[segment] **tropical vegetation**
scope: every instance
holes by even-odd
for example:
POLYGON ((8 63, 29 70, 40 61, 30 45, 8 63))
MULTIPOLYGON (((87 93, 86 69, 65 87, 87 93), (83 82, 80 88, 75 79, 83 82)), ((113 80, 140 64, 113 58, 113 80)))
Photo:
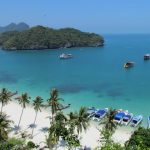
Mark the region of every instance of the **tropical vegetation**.
POLYGON ((30 103, 29 99, 30 101, 30 98, 27 93, 22 94, 20 97, 18 97, 16 98, 21 106, 22 108, 21 114, 20 117, 18 124, 18 129, 19 129, 22 117, 25 107, 26 109, 26 104, 29 104, 30 103))
POLYGON ((11 102, 11 96, 12 98, 10 91, 9 91, 5 88, 3 88, 0 93, 0 97, 1 107, 1 114, 3 110, 3 107, 9 103, 10 100, 11 102))
MULTIPOLYGON (((35 126, 38 113, 42 107, 50 107, 51 111, 53 115, 51 124, 49 125, 48 132, 45 142, 45 146, 43 148, 53 149, 57 149, 58 145, 60 141, 64 142, 67 149, 70 150, 82 147, 81 146, 80 141, 80 136, 82 132, 88 130, 90 119, 87 113, 87 109, 85 107, 81 107, 79 111, 71 112, 67 115, 62 111, 67 107, 62 106, 63 99, 59 97, 59 93, 57 89, 52 89, 50 93, 50 97, 47 101, 47 104, 43 105, 43 99, 38 95, 33 101, 33 105, 35 112, 35 117, 33 123, 35 126)), ((99 141, 100 146, 95 149, 98 150, 150 150, 150 129, 146 128, 140 127, 133 133, 130 139, 126 142, 124 146, 114 142, 112 136, 117 128, 117 124, 114 123, 113 120, 116 110, 112 109, 109 109, 108 113, 101 123, 103 127, 100 131, 101 137, 99 141)), ((29 140, 31 139, 22 133, 20 137, 18 132, 15 134, 19 135, 16 137, 9 137, 9 133, 12 131, 12 127, 13 121, 11 121, 9 117, 4 112, 0 112, 0 150, 25 150, 38 149, 39 145, 37 145, 33 142, 29 140)), ((22 111, 20 117, 18 125, 19 127, 23 113, 23 112, 30 100, 30 98, 26 92, 19 97, 16 98, 22 107, 22 111)), ((6 98, 6 96, 1 96, 1 103, 3 102, 6 106, 8 104, 9 98, 6 98)), ((10 95, 7 89, 1 89, 1 95, 7 94, 10 95)), ((33 133, 34 129, 33 128, 31 135, 33 138, 33 133)))
POLYGON ((37 96, 33 102, 33 106, 35 111, 35 117, 34 121, 32 125, 32 132, 31 137, 33 137, 33 136, 34 129, 36 125, 35 122, 36 124, 37 115, 40 110, 41 113, 41 108, 43 105, 43 99, 39 96, 37 96))
POLYGON ((66 28, 60 29, 58 30, 46 27, 41 26, 37 26, 21 32, 15 31, 5 32, 0 34, 0 45, 3 49, 12 50, 17 50, 36 49, 52 49, 61 48, 80 47, 94 47, 101 46, 104 44, 104 40, 102 36, 98 35, 99 34, 83 32, 79 30, 71 28, 66 28))

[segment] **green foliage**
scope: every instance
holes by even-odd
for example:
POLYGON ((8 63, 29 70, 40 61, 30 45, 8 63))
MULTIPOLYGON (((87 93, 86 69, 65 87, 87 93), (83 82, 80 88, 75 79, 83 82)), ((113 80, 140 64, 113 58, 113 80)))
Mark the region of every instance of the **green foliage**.
POLYGON ((32 141, 30 141, 27 143, 27 147, 30 149, 36 148, 35 142, 34 144, 32 141))
POLYGON ((71 149, 73 147, 80 147, 80 142, 78 138, 78 136, 73 134, 74 135, 68 134, 69 135, 65 137, 65 140, 67 143, 68 148, 71 149))
POLYGON ((52 123, 53 123, 55 118, 54 117, 54 116, 57 112, 62 110, 63 106, 63 105, 59 102, 64 100, 61 98, 59 98, 59 94, 57 89, 53 88, 55 89, 52 89, 50 93, 50 97, 47 101, 47 106, 50 107, 51 107, 52 117, 52 123))
POLYGON ((78 138, 78 135, 75 134, 77 130, 79 134, 83 129, 86 130, 88 125, 89 125, 89 119, 87 114, 86 109, 87 108, 83 107, 78 111, 80 112, 71 113, 69 114, 69 118, 68 118, 61 112, 57 112, 55 116, 54 115, 54 120, 52 125, 50 126, 49 131, 49 135, 46 141, 47 144, 49 148, 52 147, 53 147, 57 144, 60 139, 63 139, 66 143, 69 149, 73 147, 78 147, 80 146, 80 142, 78 138))
POLYGON ((75 128, 79 134, 80 133, 84 130, 86 130, 89 125, 90 118, 88 117, 87 110, 85 107, 81 107, 79 111, 80 112, 73 112, 75 113, 71 112, 69 115, 70 129, 74 130, 75 128))
POLYGON ((100 123, 103 124, 104 124, 104 128, 107 130, 108 130, 113 133, 116 129, 117 128, 117 124, 113 121, 114 119, 115 113, 116 115, 116 110, 114 109, 109 109, 109 110, 106 116, 102 122, 100 123))
POLYGON ((9 101, 11 101, 11 96, 12 98, 11 94, 12 93, 5 88, 3 88, 0 93, 0 101, 2 104, 1 108, 1 112, 2 114, 2 110, 5 105, 8 104, 9 101))
POLYGON ((102 146, 100 150, 125 150, 125 148, 121 146, 121 145, 117 143, 112 142, 108 144, 106 144, 103 146, 102 146))
POLYGON ((14 49, 18 50, 33 49, 51 49, 60 48, 77 47, 102 46, 104 42, 103 38, 99 35, 98 34, 82 32, 78 30, 71 28, 66 28, 57 30, 46 27, 41 26, 37 26, 28 30, 20 32, 11 32, 7 33, 7 32, 0 35, 0 46, 1 44, 4 49, 10 49, 8 50, 14 49))
POLYGON ((21 139, 11 138, 9 139, 7 140, 9 141, 7 141, 10 146, 11 144, 11 147, 17 147, 15 146, 19 147, 23 147, 25 145, 25 141, 21 139))
POLYGON ((135 131, 129 140, 130 141, 127 141, 125 145, 127 149, 135 150, 138 149, 143 149, 141 150, 146 149, 146 150, 150 149, 150 129, 146 129, 141 127, 139 129, 135 131))
POLYGON ((0 113, 0 142, 5 141, 8 139, 8 134, 10 130, 10 124, 12 121, 8 119, 8 116, 6 114, 2 113, 0 113))
POLYGON ((15 138, 11 138, 6 141, 0 142, 0 150, 28 150, 26 149, 25 148, 25 141, 20 139, 15 138))
POLYGON ((43 99, 39 96, 37 96, 33 102, 33 105, 34 109, 36 112, 41 111, 41 108, 43 104, 43 99))

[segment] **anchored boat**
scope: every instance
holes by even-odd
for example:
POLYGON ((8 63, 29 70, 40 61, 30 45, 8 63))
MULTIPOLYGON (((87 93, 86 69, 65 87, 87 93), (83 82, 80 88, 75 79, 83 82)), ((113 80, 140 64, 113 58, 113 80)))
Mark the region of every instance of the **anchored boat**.
POLYGON ((134 62, 128 62, 124 64, 124 68, 130 68, 134 66, 134 62))
POLYGON ((72 54, 67 54, 63 53, 58 57, 61 59, 68 59, 73 57, 72 54))
POLYGON ((90 107, 87 109, 88 117, 93 117, 95 114, 97 110, 95 107, 90 107))
POLYGON ((129 111, 125 110, 127 111, 119 110, 114 117, 114 122, 115 122, 119 124, 122 122, 123 118, 128 112, 129 111))
POLYGON ((148 128, 150 128, 150 115, 148 118, 148 128))
POLYGON ((144 56, 144 60, 149 60, 150 58, 150 54, 145 54, 144 56))
POLYGON ((127 126, 131 121, 133 117, 133 114, 131 113, 126 114, 123 118, 121 123, 122 125, 126 125, 127 126))
POLYGON ((141 115, 140 115, 133 117, 133 118, 131 122, 131 126, 136 127, 142 122, 143 118, 143 116, 141 115))
POLYGON ((108 108, 104 108, 106 109, 100 109, 96 111, 93 117, 93 120, 99 121, 106 116, 107 112, 108 112, 108 108))

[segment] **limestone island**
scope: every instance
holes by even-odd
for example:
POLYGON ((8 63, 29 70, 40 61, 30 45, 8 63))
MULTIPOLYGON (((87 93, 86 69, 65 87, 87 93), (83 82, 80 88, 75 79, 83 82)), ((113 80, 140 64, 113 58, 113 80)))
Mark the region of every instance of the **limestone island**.
POLYGON ((97 34, 93 33, 82 32, 82 31, 72 28, 54 29, 47 27, 40 26, 36 26, 29 29, 22 31, 14 31, 4 32, 0 34, 0 47, 5 50, 34 50, 53 49, 63 48, 82 47, 97 47, 102 46, 104 45, 104 41, 103 37, 97 34))

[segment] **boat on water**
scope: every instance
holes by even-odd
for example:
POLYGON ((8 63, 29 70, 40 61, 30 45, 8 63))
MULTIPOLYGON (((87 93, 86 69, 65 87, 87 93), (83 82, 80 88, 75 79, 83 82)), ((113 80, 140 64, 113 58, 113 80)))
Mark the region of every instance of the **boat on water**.
POLYGON ((131 126, 136 127, 142 122, 143 118, 143 116, 141 115, 140 115, 133 117, 133 119, 131 121, 131 126))
POLYGON ((124 68, 130 68, 134 66, 134 62, 130 62, 132 61, 128 62, 124 64, 124 68))
POLYGON ((104 108, 106 109, 100 109, 96 111, 93 117, 93 120, 99 121, 106 116, 107 112, 108 112, 108 108, 104 108))
POLYGON ((115 114, 114 119, 113 121, 119 124, 121 123, 125 115, 127 115, 128 111, 126 110, 127 111, 120 110, 115 114))
POLYGON ((148 118, 148 128, 150 128, 150 115, 148 118))
POLYGON ((133 114, 131 113, 126 114, 123 118, 121 123, 122 125, 126 125, 127 126, 131 121, 133 117, 133 114))
POLYGON ((89 107, 87 110, 88 117, 93 117, 97 111, 98 110, 94 107, 89 107))
POLYGON ((61 59, 68 59, 73 57, 73 55, 71 54, 67 54, 63 53, 58 57, 61 59))
POLYGON ((150 58, 150 54, 145 54, 144 56, 144 60, 149 60, 150 58))

